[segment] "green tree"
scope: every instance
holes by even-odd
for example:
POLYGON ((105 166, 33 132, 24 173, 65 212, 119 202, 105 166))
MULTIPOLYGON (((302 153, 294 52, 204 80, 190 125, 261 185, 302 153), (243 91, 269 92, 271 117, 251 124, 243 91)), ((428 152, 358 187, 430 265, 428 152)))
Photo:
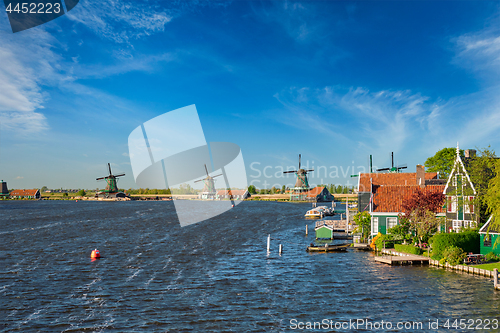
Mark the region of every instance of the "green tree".
POLYGON ((287 186, 283 185, 281 191, 281 192, 283 195, 286 191, 286 187, 287 186))
POLYGON ((436 217, 435 213, 431 210, 419 207, 412 211, 409 217, 410 227, 415 233, 418 238, 419 242, 419 246, 421 247, 423 242, 427 241, 431 235, 435 233, 442 222, 443 222, 441 218, 436 217))
POLYGON ((41 193, 46 193, 44 192, 48 190, 47 186, 42 186, 42 188, 40 190, 41 193))
POLYGON ((248 188, 248 192, 251 194, 256 194, 257 192, 257 190, 255 186, 254 185, 250 185, 248 188))
POLYGON ((489 217, 487 199, 488 195, 487 193, 490 186, 490 181, 495 177, 496 171, 495 164, 497 160, 495 151, 488 147, 481 149, 477 149, 476 156, 470 158, 465 161, 466 168, 477 194, 474 201, 475 211, 479 213, 479 219, 480 225, 486 222, 489 217))
POLYGON ((496 160, 495 163, 495 169, 494 167, 495 176, 490 180, 485 201, 487 205, 487 212, 493 215, 494 218, 493 223, 490 224, 489 228, 493 228, 495 226, 500 226, 500 160, 496 160))
MULTIPOLYGON (((451 172, 453 167, 454 162, 456 157, 456 148, 444 148, 439 151, 433 156, 428 158, 425 162, 426 172, 439 172, 441 178, 447 178, 451 172)), ((464 151, 460 149, 460 155, 463 159, 464 155, 464 151)))
POLYGON ((276 188, 273 186, 270 191, 270 194, 275 194, 276 192, 276 188))
POLYGON ((78 191, 77 196, 78 196, 82 197, 86 195, 86 193, 84 189, 82 189, 78 191))
POLYGON ((367 240, 370 234, 371 228, 371 216, 368 212, 364 211, 365 212, 358 212, 354 217, 354 222, 356 223, 357 227, 355 231, 356 232, 362 233, 362 239, 367 240))
POLYGON ((342 192, 342 187, 343 186, 339 185, 336 187, 336 191, 334 191, 338 194, 341 194, 342 192))

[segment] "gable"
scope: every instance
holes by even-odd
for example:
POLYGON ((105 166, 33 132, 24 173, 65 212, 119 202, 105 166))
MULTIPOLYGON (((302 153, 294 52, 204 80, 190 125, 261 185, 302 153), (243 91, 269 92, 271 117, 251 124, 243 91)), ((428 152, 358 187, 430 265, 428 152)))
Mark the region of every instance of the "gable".
POLYGON ((472 182, 471 181, 469 176, 460 156, 459 152, 459 148, 457 146, 457 152, 454 164, 451 172, 449 176, 445 187, 442 194, 448 194, 456 189, 458 183, 464 182, 463 186, 468 187, 472 189, 474 195, 476 195, 476 191, 472 182))

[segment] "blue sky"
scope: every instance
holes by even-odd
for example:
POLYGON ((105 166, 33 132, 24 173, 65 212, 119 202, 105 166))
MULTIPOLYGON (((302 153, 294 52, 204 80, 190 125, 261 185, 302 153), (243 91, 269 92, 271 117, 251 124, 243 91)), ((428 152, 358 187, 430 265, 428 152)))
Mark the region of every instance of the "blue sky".
POLYGON ((135 187, 127 147, 128 135, 140 124, 168 111, 195 104, 208 142, 224 141, 237 143, 242 149, 249 182, 261 187, 294 183, 293 176, 281 177, 280 171, 297 165, 297 154, 302 153, 304 163, 324 171, 311 174, 310 183, 355 184, 350 174, 366 169, 370 153, 377 167, 389 167, 392 150, 398 163, 407 163, 409 172, 442 147, 454 147, 458 141, 463 149, 492 145, 493 150, 499 146, 500 112, 500 4, 487 1, 365 1, 219 1, 102 1, 82 0, 70 13, 44 25, 14 34, 10 30, 6 13, 0 13, 0 178, 7 181, 10 188, 31 188, 45 186, 52 188, 103 188, 94 178, 106 175, 106 163, 111 162, 114 171, 128 174, 118 182, 122 188, 135 187))

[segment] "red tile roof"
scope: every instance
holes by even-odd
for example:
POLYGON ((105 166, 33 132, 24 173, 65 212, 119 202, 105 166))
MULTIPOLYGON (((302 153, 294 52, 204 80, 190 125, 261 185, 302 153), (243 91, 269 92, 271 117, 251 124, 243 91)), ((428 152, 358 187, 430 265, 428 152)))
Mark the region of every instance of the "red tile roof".
POLYGON ((374 191, 373 212, 403 212, 402 206, 404 201, 408 199, 419 189, 424 193, 435 192, 442 193, 446 185, 428 185, 423 188, 416 185, 407 186, 393 185, 377 185, 372 187, 374 191))
MULTIPOLYGON (((409 185, 417 185, 416 173, 361 173, 360 175, 358 192, 370 192, 370 177, 372 180, 372 185, 398 185, 402 186, 409 185)), ((437 173, 433 172, 425 172, 425 180, 433 179, 437 179, 437 173)))
POLYGON ((31 189, 25 190, 27 189, 23 189, 21 190, 14 190, 10 192, 10 196, 36 196, 36 193, 40 190, 36 189, 31 189))
POLYGON ((230 190, 228 195, 228 191, 226 190, 219 190, 218 192, 217 190, 217 195, 221 196, 223 195, 242 196, 248 191, 246 190, 230 190))
POLYGON ((325 187, 319 187, 319 186, 312 189, 307 192, 306 191, 307 197, 315 197, 321 193, 325 187))

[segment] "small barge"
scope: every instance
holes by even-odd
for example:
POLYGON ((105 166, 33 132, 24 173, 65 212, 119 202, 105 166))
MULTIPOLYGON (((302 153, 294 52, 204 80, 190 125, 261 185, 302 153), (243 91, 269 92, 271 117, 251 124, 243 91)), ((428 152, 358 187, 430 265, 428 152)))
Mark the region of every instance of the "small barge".
POLYGON ((351 243, 345 243, 343 244, 333 244, 317 245, 311 244, 311 245, 307 247, 306 251, 309 252, 327 252, 342 251, 346 251, 351 245, 351 243))

